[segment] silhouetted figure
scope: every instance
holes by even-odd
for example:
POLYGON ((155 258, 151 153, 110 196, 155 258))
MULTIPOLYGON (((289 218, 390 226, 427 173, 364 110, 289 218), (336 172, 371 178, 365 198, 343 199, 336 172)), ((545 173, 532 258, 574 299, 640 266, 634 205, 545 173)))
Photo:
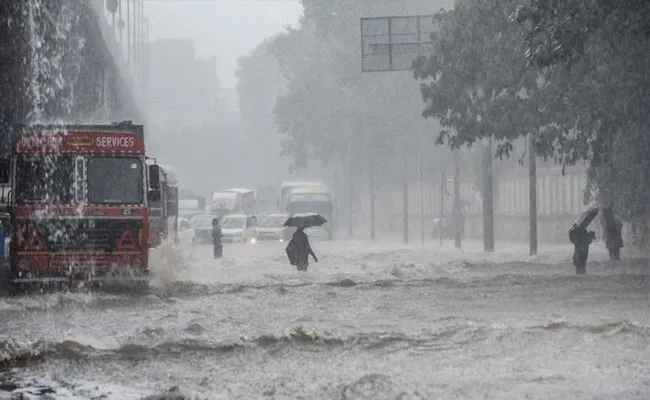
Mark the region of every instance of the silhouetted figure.
POLYGON ((307 236, 302 227, 298 227, 287 246, 286 251, 288 257, 291 264, 296 266, 299 271, 306 271, 309 263, 308 260, 310 254, 314 258, 314 262, 319 262, 311 247, 307 236))
POLYGON ((212 229, 211 233, 213 246, 213 255, 214 259, 222 258, 223 248, 221 239, 222 233, 221 227, 220 227, 218 218, 214 218, 212 221, 212 229))
POLYGON ((623 224, 615 217, 611 207, 607 207, 602 210, 601 226, 602 225, 605 238, 606 246, 608 250, 610 260, 619 261, 620 259, 620 250, 623 246, 622 231, 623 224))
POLYGON ((595 231, 588 231, 575 223, 569 231, 570 241, 574 244, 573 263, 576 269, 576 274, 586 274, 586 265, 588 257, 589 249, 590 244, 595 240, 595 231))

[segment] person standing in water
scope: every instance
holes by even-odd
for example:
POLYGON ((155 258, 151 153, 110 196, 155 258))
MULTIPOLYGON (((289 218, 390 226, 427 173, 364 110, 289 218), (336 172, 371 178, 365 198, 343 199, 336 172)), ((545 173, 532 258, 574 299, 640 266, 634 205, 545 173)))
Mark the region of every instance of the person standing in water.
POLYGON ((213 247, 213 259, 222 258, 223 247, 221 239, 222 233, 221 227, 220 227, 218 218, 213 218, 212 223, 212 232, 211 232, 213 247))
POLYGON ((286 249, 287 254, 292 265, 296 266, 298 271, 306 271, 309 264, 309 255, 313 256, 314 262, 318 262, 318 259, 312 249, 307 236, 304 231, 304 227, 298 227, 292 237, 286 249))
POLYGON ((573 262, 576 269, 576 274, 586 274, 586 267, 589 251, 589 246, 595 239, 595 231, 588 231, 584 228, 576 224, 574 224, 569 232, 569 236, 570 240, 574 245, 573 262))
POLYGON ((603 208, 601 212, 601 226, 602 226, 606 244, 609 254, 610 260, 615 261, 620 261, 620 250, 623 246, 622 230, 623 224, 614 214, 612 206, 608 206, 603 208))

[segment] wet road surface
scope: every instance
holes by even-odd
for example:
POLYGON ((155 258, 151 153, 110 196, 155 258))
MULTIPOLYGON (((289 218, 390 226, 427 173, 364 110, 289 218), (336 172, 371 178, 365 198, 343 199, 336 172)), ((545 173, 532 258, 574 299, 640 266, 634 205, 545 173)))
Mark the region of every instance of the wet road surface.
POLYGON ((525 247, 513 247, 487 256, 471 249, 464 252, 412 245, 342 241, 312 243, 321 261, 302 274, 287 264, 281 243, 225 246, 225 259, 213 261, 209 247, 164 248, 156 252, 154 280, 148 294, 96 293, 54 293, 0 298, 0 400, 22 392, 27 399, 133 399, 182 393, 186 398, 217 399, 433 399, 441 398, 620 399, 650 399, 650 313, 648 267, 644 261, 625 261, 617 265, 606 262, 603 249, 593 249, 586 276, 574 276, 568 248, 551 248, 534 258, 525 256, 525 247))

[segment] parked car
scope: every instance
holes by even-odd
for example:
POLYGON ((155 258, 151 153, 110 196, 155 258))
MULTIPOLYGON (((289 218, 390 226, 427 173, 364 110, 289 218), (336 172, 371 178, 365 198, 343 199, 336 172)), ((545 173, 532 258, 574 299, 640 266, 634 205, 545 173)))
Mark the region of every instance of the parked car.
POLYGON ((233 243, 237 242, 248 243, 254 243, 257 241, 255 229, 257 222, 256 216, 243 214, 230 214, 225 216, 221 219, 222 239, 222 243, 233 243))
POLYGON ((208 244, 212 243, 212 220, 218 216, 214 215, 216 214, 204 213, 195 215, 191 218, 190 223, 195 232, 195 242, 202 244, 208 244))
POLYGON ((278 213, 276 214, 270 214, 260 221, 259 225, 255 228, 257 240, 262 241, 279 241, 281 242, 290 240, 295 228, 282 226, 290 216, 286 213, 278 213))
POLYGON ((195 230, 191 226, 190 221, 185 218, 179 218, 178 221, 179 226, 178 227, 178 236, 180 243, 194 243, 195 239, 195 230))

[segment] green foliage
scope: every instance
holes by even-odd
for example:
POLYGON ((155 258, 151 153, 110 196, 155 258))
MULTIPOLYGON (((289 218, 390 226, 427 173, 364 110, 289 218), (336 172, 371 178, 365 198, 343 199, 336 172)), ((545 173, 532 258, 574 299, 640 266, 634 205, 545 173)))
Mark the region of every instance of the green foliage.
POLYGON ((471 146, 480 139, 491 137, 497 141, 497 156, 509 155, 513 139, 533 133, 537 155, 567 166, 589 161, 589 192, 596 193, 596 201, 615 204, 619 213, 629 220, 647 212, 650 195, 650 137, 647 133, 650 122, 646 101, 650 96, 650 74, 646 73, 650 60, 650 2, 639 0, 570 0, 458 0, 453 9, 436 14, 435 19, 441 30, 432 36, 434 50, 428 58, 421 58, 414 63, 415 78, 422 81, 421 90, 425 105, 423 117, 439 119, 443 128, 436 142, 454 147, 471 146))
POLYGON ((426 105, 422 114, 426 118, 438 118, 443 128, 437 139, 438 144, 448 144, 453 148, 472 145, 478 140, 489 137, 497 140, 497 156, 508 156, 512 148, 512 141, 534 130, 537 125, 534 94, 537 90, 537 74, 526 68, 526 59, 523 54, 522 30, 508 20, 514 5, 514 0, 487 1, 483 0, 459 0, 452 10, 443 11, 435 15, 435 22, 441 28, 432 37, 434 50, 428 58, 421 57, 414 64, 414 77, 425 82, 421 83, 421 92, 426 105))
POLYGON ((650 121, 647 111, 647 100, 650 95, 650 77, 647 72, 647 66, 650 61, 650 3, 642 0, 578 0, 570 2, 543 0, 527 0, 518 7, 513 17, 525 31, 526 54, 530 65, 544 74, 547 88, 540 99, 548 124, 541 139, 545 143, 554 144, 562 162, 568 164, 589 159, 590 186, 598 189, 595 200, 615 204, 618 213, 629 219, 636 218, 647 212, 650 199, 650 139, 647 134, 650 121))

